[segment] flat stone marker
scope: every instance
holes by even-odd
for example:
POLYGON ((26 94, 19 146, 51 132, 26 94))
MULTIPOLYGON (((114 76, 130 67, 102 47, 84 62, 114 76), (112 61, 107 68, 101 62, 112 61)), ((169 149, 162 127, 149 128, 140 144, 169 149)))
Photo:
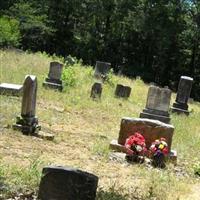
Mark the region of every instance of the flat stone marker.
POLYGON ((171 150, 172 139, 174 131, 174 127, 171 125, 155 120, 140 118, 134 118, 124 117, 123 119, 122 117, 120 128, 118 140, 112 140, 110 144, 110 148, 114 150, 119 151, 126 153, 125 144, 126 139, 130 136, 137 132, 141 133, 144 136, 146 143, 147 150, 151 145, 156 139, 165 138, 169 148, 169 156, 172 157, 176 156, 176 152, 171 150))
POLYGON ((176 99, 175 103, 174 103, 172 108, 171 108, 173 113, 174 112, 179 113, 177 114, 183 113, 187 115, 189 115, 188 106, 188 100, 189 100, 192 87, 193 82, 193 78, 185 76, 181 76, 179 83, 176 99))
POLYGON ((101 79, 104 81, 106 79, 107 75, 109 72, 111 68, 111 63, 106 62, 96 61, 96 63, 94 75, 96 78, 101 79))
POLYGON ((125 86, 120 84, 117 84, 115 92, 115 95, 116 97, 129 98, 129 97, 131 93, 131 88, 129 86, 125 86))
POLYGON ((150 86, 149 89, 147 97, 147 100, 145 109, 140 114, 140 118, 146 118, 158 120, 165 123, 169 123, 170 121, 169 109, 171 98, 171 90, 167 88, 160 88, 156 86, 150 86))
POLYGON ((37 85, 37 80, 36 76, 31 75, 27 75, 25 78, 25 80, 23 86, 23 93, 21 111, 21 116, 19 116, 18 115, 16 124, 12 125, 15 130, 19 130, 23 132, 21 133, 27 134, 36 135, 40 129, 42 127, 38 126, 38 119, 35 115, 36 111, 36 105, 37 85))
POLYGON ((23 86, 18 84, 5 83, 1 83, 3 84, 0 84, 0 95, 16 96, 21 96, 22 94, 23 86))
POLYGON ((98 177, 94 175, 77 169, 60 167, 46 167, 44 168, 43 169, 42 176, 40 184, 39 189, 38 199, 43 200, 95 200, 96 195, 96 191, 98 183, 98 177))
POLYGON ((96 83, 98 82, 94 83, 91 89, 91 93, 90 97, 94 99, 99 98, 100 99, 101 98, 102 90, 102 84, 100 83, 96 83))
POLYGON ((58 62, 51 62, 50 65, 50 67, 48 76, 43 83, 43 86, 47 88, 58 89, 56 90, 62 91, 63 88, 62 83, 61 76, 62 74, 63 64, 62 64, 58 62))

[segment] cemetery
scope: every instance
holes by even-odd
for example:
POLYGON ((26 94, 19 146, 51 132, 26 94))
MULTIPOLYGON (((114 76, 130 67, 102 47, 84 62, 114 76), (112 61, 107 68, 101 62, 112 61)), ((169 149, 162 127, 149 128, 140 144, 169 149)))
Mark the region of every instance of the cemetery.
POLYGON ((138 200, 154 199, 158 200, 189 199, 194 200, 200 197, 199 189, 200 161, 199 151, 200 145, 200 103, 195 101, 191 102, 189 100, 194 79, 183 74, 180 78, 177 94, 166 87, 145 84, 140 78, 132 79, 116 75, 109 70, 113 67, 109 62, 97 61, 95 66, 84 66, 79 60, 69 65, 62 58, 24 52, 19 54, 13 51, 0 50, 2 66, 0 66, 0 193, 0 199, 35 199, 48 200, 52 199, 59 200, 138 200), (71 76, 63 76, 63 71, 71 76))

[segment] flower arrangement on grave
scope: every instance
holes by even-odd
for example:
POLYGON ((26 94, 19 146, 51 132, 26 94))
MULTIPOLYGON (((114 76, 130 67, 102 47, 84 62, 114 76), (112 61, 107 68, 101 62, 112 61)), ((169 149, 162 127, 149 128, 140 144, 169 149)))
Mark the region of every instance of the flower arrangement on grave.
POLYGON ((132 135, 126 139, 125 146, 127 151, 127 155, 126 156, 127 160, 131 161, 140 162, 144 162, 144 156, 147 150, 146 148, 145 139, 140 133, 137 132, 133 135, 132 135))
POLYGON ((151 145, 149 149, 150 150, 150 154, 152 159, 152 165, 155 167, 164 168, 165 166, 165 160, 167 159, 165 159, 168 154, 169 150, 168 149, 168 145, 165 138, 161 138, 156 140, 151 144, 151 145))

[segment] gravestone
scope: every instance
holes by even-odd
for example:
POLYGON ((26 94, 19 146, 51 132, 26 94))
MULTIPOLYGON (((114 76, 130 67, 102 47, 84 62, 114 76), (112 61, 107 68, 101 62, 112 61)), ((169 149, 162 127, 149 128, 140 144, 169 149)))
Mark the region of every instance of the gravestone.
POLYGON ((169 155, 173 160, 176 156, 176 152, 175 151, 171 151, 171 147, 174 130, 174 126, 155 120, 140 118, 134 118, 124 117, 123 119, 122 117, 120 128, 118 140, 112 140, 110 144, 110 148, 114 150, 119 151, 126 153, 125 143, 127 138, 137 132, 141 133, 145 139, 147 149, 151 146, 152 142, 154 142, 156 139, 165 138, 169 148, 169 155))
POLYGON ((2 83, 1 85, 0 83, 0 95, 4 95, 17 96, 21 96, 22 92, 23 86, 18 84, 2 83))
POLYGON ((96 195, 96 191, 98 183, 98 177, 90 173, 89 173, 76 169, 60 167, 47 167, 43 168, 42 176, 40 184, 39 189, 38 199, 43 200, 95 200, 96 195))
POLYGON ((193 82, 193 78, 185 76, 181 76, 178 87, 178 89, 175 103, 174 103, 172 108, 172 112, 181 113, 185 113, 183 114, 189 115, 188 106, 188 100, 189 100, 192 87, 193 82))
POLYGON ((62 91, 63 88, 62 83, 61 76, 62 74, 63 64, 62 64, 58 62, 51 62, 50 65, 50 67, 48 76, 43 83, 43 86, 47 88, 58 89, 56 90, 62 91))
POLYGON ((107 75, 109 72, 111 68, 111 63, 106 62, 96 61, 94 76, 97 78, 103 80, 101 81, 105 81, 107 77, 107 75))
POLYGON ((117 84, 115 92, 115 96, 117 97, 128 98, 130 96, 131 92, 131 88, 130 87, 119 84, 117 84))
POLYGON ((97 82, 95 82, 92 87, 91 92, 91 93, 90 97, 94 99, 99 98, 101 98, 102 90, 102 84, 97 82))
POLYGON ((21 111, 21 116, 19 116, 18 115, 16 124, 13 125, 13 129, 22 131, 22 133, 26 134, 37 135, 37 134, 41 127, 38 124, 38 119, 35 115, 36 111, 36 105, 37 85, 37 80, 36 76, 31 75, 27 75, 25 78, 25 80, 23 86, 23 93, 21 111))
POLYGON ((149 88, 146 105, 145 109, 140 114, 140 118, 146 118, 158 120, 165 123, 169 123, 170 121, 169 109, 171 97, 171 90, 167 88, 160 88, 156 86, 150 86, 149 88))

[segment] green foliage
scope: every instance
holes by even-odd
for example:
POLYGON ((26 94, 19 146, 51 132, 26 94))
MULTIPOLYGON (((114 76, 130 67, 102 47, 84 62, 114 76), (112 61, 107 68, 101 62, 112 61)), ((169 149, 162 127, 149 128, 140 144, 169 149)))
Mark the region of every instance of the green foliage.
POLYGON ((67 88, 72 87, 76 85, 76 78, 75 69, 71 66, 67 66, 69 67, 65 67, 63 70, 62 75, 62 79, 64 88, 67 88))
POLYGON ((16 19, 9 18, 5 16, 1 16, 3 17, 0 17, 0 46, 2 47, 6 47, 11 46, 16 47, 18 46, 20 42, 20 38, 19 23, 16 19))
POLYGON ((193 167, 194 171, 194 174, 200 176, 200 162, 196 162, 193 167))

